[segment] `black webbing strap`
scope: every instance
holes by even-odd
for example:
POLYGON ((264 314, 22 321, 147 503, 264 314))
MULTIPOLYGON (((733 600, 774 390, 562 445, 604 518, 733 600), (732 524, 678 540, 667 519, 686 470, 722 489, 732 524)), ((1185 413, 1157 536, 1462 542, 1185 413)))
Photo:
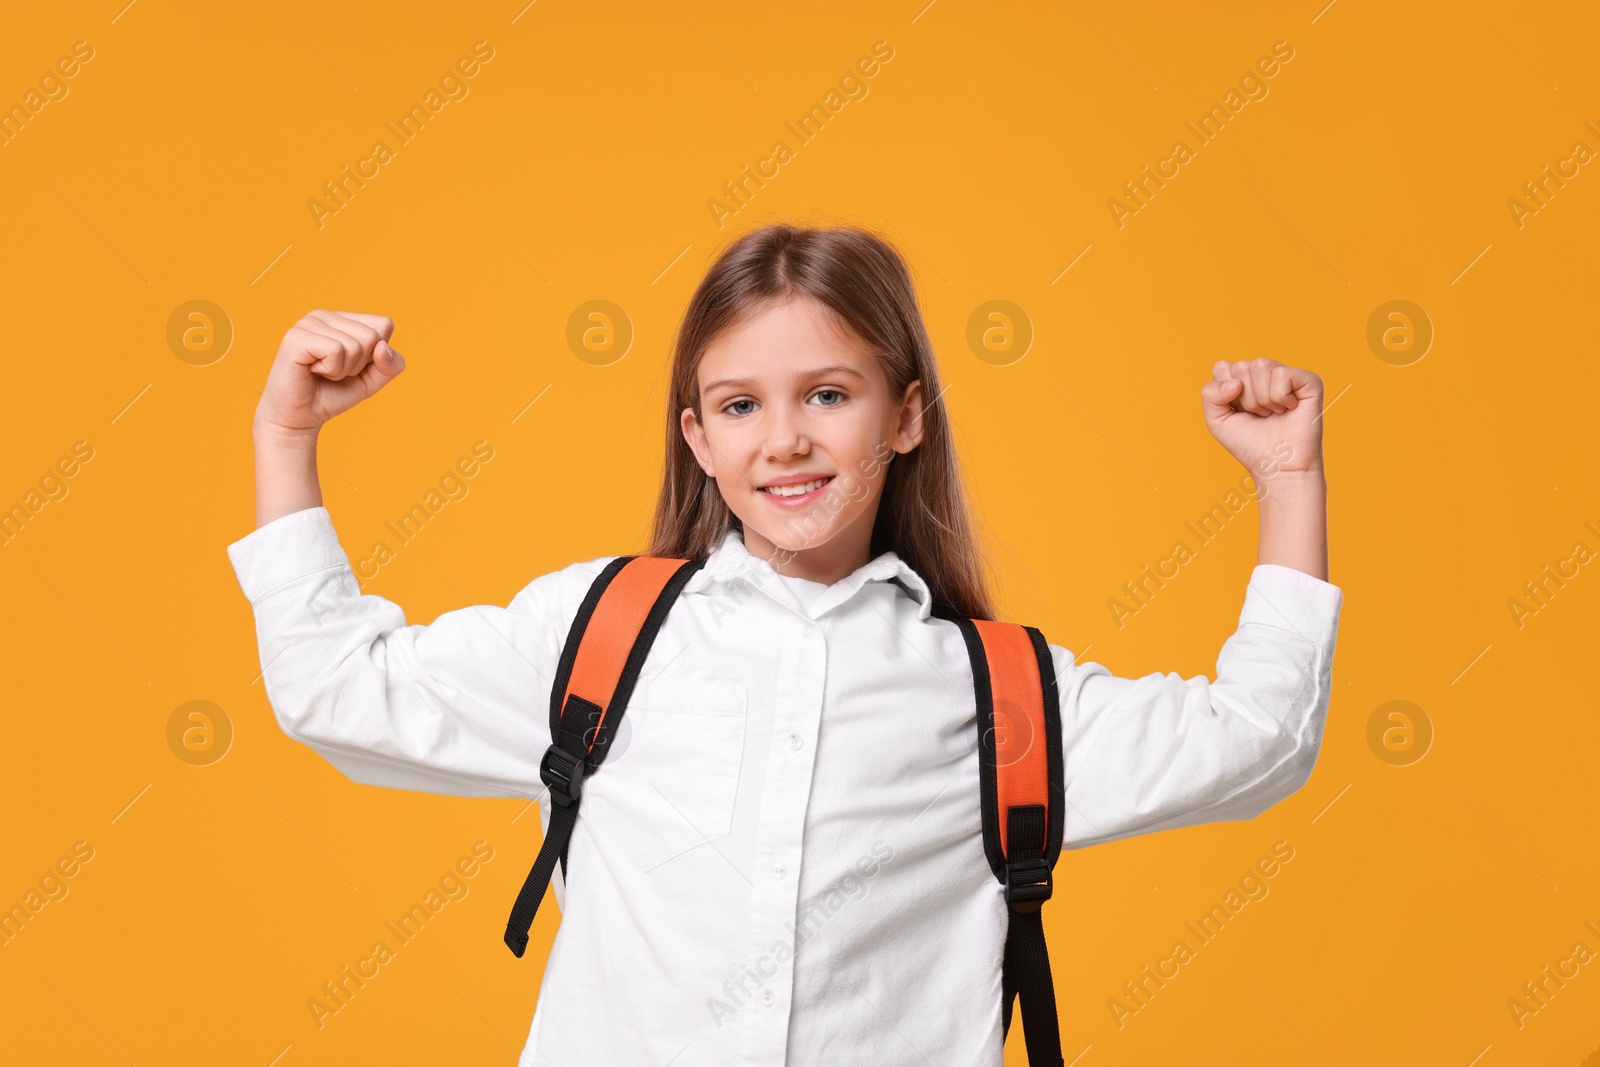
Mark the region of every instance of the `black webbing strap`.
MULTIPOLYGON (((620 716, 605 728, 601 727, 602 711, 597 705, 571 694, 565 709, 574 716, 570 719, 564 713, 561 720, 562 725, 556 732, 557 747, 561 747, 561 736, 569 723, 575 723, 579 715, 584 719, 582 737, 589 749, 588 764, 594 765, 586 770, 583 765, 576 769, 586 777, 594 771, 603 760, 611 739, 615 736, 615 723, 620 720, 620 716), (595 748, 599 749, 597 759, 595 748)), ((567 862, 571 833, 567 830, 567 837, 560 847, 559 863, 563 878, 567 878, 567 862)), ((547 785, 551 785, 548 777, 542 773, 547 785)))
POLYGON ((541 762, 541 777, 549 786, 552 804, 549 826, 537 858, 517 896, 507 924, 504 940, 515 956, 522 958, 529 939, 528 933, 549 885, 556 862, 560 859, 564 873, 567 849, 577 817, 592 725, 599 719, 601 708, 575 694, 570 694, 557 738, 541 762))
POLYGON ((1059 1067, 1063 1064, 1057 1015, 1041 907, 1052 891, 1051 869, 1044 859, 1045 835, 1045 813, 1042 805, 1023 805, 1008 808, 1006 900, 1011 910, 1002 973, 1003 1041, 1010 1028, 1014 996, 1020 999, 1029 1067, 1059 1067))
MULTIPOLYGON (((548 788, 552 803, 550 821, 537 858, 517 896, 506 926, 504 941, 516 957, 522 957, 529 941, 529 931, 559 861, 566 877, 568 848, 578 815, 584 779, 599 768, 622 721, 634 687, 653 642, 685 583, 705 565, 706 559, 677 560, 624 556, 615 558, 598 574, 573 620, 561 656, 551 694, 551 743, 540 763, 540 777, 548 788), (627 639, 629 650, 610 691, 609 711, 569 689, 579 651, 602 599, 614 580, 636 559, 648 559, 652 569, 667 563, 675 566, 670 575, 644 602, 650 606, 642 621, 620 622, 623 628, 638 627, 637 632, 598 634, 605 640, 627 639)), ((639 605, 640 585, 624 590, 625 602, 639 605)), ((657 570, 652 578, 641 579, 645 589, 662 575, 657 570)))

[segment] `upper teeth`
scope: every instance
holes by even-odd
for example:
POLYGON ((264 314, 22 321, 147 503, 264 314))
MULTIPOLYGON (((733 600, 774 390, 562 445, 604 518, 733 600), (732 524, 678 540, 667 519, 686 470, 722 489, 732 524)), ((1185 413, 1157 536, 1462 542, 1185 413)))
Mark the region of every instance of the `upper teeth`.
POLYGON ((764 491, 775 495, 788 496, 802 495, 822 486, 828 479, 824 478, 811 481, 806 483, 786 486, 779 486, 767 487, 764 491))

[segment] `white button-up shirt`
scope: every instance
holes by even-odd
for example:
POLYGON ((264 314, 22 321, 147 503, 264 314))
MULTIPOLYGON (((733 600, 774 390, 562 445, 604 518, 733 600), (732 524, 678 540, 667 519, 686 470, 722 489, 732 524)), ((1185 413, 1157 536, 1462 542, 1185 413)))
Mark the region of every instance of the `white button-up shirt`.
MULTIPOLYGON (((1002 1065, 1001 972, 1009 912, 983 849, 976 711, 968 652, 956 625, 933 616, 927 584, 891 551, 830 586, 795 589, 730 532, 683 589, 655 640, 609 755, 585 787, 568 857, 570 886, 554 875, 560 917, 519 1067, 758 1065, 1002 1065)), ((549 698, 563 642, 590 584, 614 555, 576 563, 533 580, 505 606, 471 606, 410 626, 400 605, 360 590, 324 507, 284 515, 227 547, 255 617, 266 692, 281 728, 358 783, 465 796, 537 798, 545 832, 553 803, 538 773, 549 735, 549 698)), ((1064 743, 1064 847, 1073 848, 1209 821, 1251 819, 1307 782, 1321 745, 1342 590, 1296 569, 1260 564, 1252 570, 1237 629, 1221 647, 1215 680, 1168 673, 1125 679, 1052 643, 1064 743)), ((531 834, 507 854, 519 887, 538 850, 531 834)), ((498 946, 514 889, 478 934, 498 946)))

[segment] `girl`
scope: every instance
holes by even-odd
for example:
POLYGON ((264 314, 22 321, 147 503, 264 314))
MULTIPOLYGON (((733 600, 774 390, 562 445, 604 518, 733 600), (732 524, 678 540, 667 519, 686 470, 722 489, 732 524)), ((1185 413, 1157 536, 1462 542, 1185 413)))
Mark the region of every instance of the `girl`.
MULTIPOLYGON (((889 244, 865 231, 771 226, 743 235, 719 256, 693 295, 677 337, 670 384, 665 467, 648 555, 706 561, 681 590, 655 640, 603 767, 582 785, 582 808, 553 889, 561 914, 520 1065, 1002 1064, 1002 959, 1009 910, 983 851, 973 673, 953 615, 993 619, 933 355, 907 268, 889 244)), ((267 694, 280 726, 356 782, 463 796, 536 798, 548 834, 552 800, 538 766, 552 740, 546 708, 565 640, 591 583, 616 556, 600 556, 536 578, 503 606, 471 606, 410 626, 398 604, 360 591, 317 488, 317 430, 403 372, 387 317, 314 310, 286 333, 256 411, 257 529, 228 550, 255 615, 267 694)), ((1217 363, 1200 394, 1207 428, 1258 480, 1260 547, 1234 634, 1221 646, 1215 681, 1171 673, 1124 679, 1051 644, 1062 728, 1064 847, 1077 848, 1160 830, 1256 816, 1306 783, 1320 748, 1342 591, 1327 582, 1320 378, 1306 371, 1262 359, 1217 363)), ((525 870, 534 844, 521 831, 502 843, 510 862, 525 870)))

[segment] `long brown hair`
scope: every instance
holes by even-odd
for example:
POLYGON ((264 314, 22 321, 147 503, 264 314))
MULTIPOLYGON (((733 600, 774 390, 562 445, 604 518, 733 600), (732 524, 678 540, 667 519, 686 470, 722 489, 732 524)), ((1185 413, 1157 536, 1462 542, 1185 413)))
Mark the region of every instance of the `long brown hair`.
POLYGON ((759 311, 797 296, 812 298, 875 351, 897 401, 915 379, 922 381, 924 439, 909 453, 890 457, 870 543, 870 557, 892 550, 922 577, 934 595, 934 611, 981 619, 994 619, 985 563, 978 547, 945 408, 933 349, 925 328, 909 271, 898 252, 881 236, 857 227, 812 228, 778 223, 742 234, 719 254, 691 298, 676 337, 667 407, 665 461, 648 556, 705 559, 730 529, 743 529, 681 435, 680 412, 687 406, 702 418, 696 372, 704 352, 721 333, 759 311))

